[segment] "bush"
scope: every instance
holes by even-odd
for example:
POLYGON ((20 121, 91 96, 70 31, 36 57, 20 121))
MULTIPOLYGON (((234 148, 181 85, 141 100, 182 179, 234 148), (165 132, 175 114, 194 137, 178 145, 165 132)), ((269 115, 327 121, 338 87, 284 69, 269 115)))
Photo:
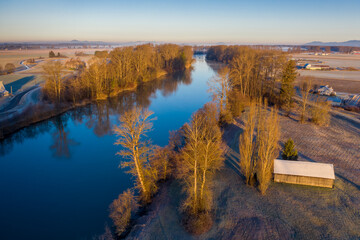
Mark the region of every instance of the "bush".
POLYGON ((94 56, 98 57, 99 58, 107 58, 108 56, 108 51, 106 50, 102 51, 95 51, 94 56))
POLYGON ((239 117, 246 107, 250 105, 250 101, 249 98, 241 94, 240 91, 235 90, 231 90, 228 95, 228 100, 229 104, 231 113, 233 117, 239 117))
POLYGON ((129 189, 128 189, 118 196, 118 198, 114 200, 110 206, 110 217, 113 221, 116 228, 116 232, 118 236, 119 236, 125 231, 129 224, 131 219, 132 214, 137 210, 138 206, 136 199, 133 192, 129 189))
POLYGON ((183 218, 183 224, 185 229, 190 233, 194 235, 199 235, 203 233, 208 232, 211 228, 213 224, 213 221, 210 213, 206 212, 202 212, 204 213, 199 213, 196 215, 190 214, 183 218))
POLYGON ((5 71, 8 75, 9 74, 14 72, 16 68, 14 64, 10 63, 7 63, 5 66, 5 71))
POLYGON ((233 120, 233 118, 231 112, 227 110, 226 110, 221 113, 220 112, 219 121, 220 126, 224 126, 231 123, 233 120))
POLYGON ((297 160, 298 158, 298 153, 295 147, 294 141, 290 138, 289 138, 286 143, 285 143, 283 152, 282 154, 282 158, 285 160, 297 160))
POLYGON ((330 112, 329 114, 330 109, 330 105, 328 102, 324 101, 316 101, 314 105, 311 109, 311 117, 312 117, 311 121, 317 125, 322 126, 328 126, 330 122, 330 112))

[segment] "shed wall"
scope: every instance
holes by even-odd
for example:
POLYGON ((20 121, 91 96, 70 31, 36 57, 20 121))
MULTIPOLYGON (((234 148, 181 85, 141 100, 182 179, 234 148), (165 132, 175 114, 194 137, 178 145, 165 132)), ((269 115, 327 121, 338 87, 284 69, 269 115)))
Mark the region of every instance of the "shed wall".
POLYGON ((331 188, 333 187, 334 181, 333 179, 320 178, 303 176, 286 175, 282 174, 274 174, 274 182, 282 182, 287 183, 304 185, 317 186, 331 188))

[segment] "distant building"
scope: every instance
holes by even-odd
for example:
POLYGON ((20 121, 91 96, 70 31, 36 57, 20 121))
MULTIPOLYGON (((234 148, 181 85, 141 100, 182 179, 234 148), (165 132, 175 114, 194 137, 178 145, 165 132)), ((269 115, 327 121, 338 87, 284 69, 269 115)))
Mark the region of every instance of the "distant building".
POLYGON ((306 63, 303 68, 305 69, 312 70, 329 70, 330 68, 330 66, 328 65, 312 65, 308 63, 306 63))
POLYGON ((351 55, 352 54, 357 55, 360 55, 360 51, 352 51, 351 55))
POLYGON ((321 86, 317 89, 315 89, 314 93, 318 93, 319 95, 328 96, 336 96, 336 92, 333 89, 333 88, 328 85, 324 85, 326 86, 321 86))
POLYGON ((282 160, 274 159, 274 182, 278 182, 294 184, 306 185, 324 187, 332 188, 334 184, 335 176, 333 164, 320 163, 301 161, 296 161, 282 160))

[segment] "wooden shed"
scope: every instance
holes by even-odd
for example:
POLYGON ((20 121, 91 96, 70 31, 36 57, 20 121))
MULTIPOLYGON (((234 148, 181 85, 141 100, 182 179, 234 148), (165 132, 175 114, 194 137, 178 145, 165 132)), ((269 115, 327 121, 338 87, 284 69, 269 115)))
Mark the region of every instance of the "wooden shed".
POLYGON ((333 164, 320 163, 301 161, 296 161, 282 160, 274 159, 274 181, 277 182, 306 185, 332 188, 334 184, 335 177, 333 164))

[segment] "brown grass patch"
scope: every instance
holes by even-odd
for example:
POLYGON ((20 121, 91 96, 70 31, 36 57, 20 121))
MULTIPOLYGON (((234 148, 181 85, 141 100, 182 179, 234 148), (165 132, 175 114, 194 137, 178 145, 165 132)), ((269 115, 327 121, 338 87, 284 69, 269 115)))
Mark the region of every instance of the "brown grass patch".
POLYGON ((210 213, 204 212, 205 213, 200 213, 196 216, 190 214, 184 213, 184 215, 182 223, 187 232, 191 233, 193 235, 200 235, 207 232, 212 228, 213 222, 212 217, 210 213))

